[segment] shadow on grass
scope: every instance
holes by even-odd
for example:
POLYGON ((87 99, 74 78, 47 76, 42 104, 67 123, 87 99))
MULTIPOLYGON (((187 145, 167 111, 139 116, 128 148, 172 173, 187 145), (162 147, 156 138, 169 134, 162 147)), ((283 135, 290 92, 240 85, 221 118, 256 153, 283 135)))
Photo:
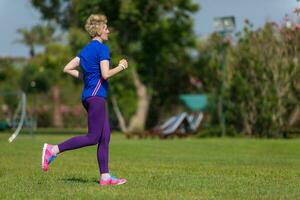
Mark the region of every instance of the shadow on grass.
POLYGON ((69 178, 61 178, 60 180, 65 182, 74 183, 81 183, 79 184, 83 183, 81 184, 92 183, 98 183, 98 180, 92 179, 87 179, 75 177, 71 177, 69 178))

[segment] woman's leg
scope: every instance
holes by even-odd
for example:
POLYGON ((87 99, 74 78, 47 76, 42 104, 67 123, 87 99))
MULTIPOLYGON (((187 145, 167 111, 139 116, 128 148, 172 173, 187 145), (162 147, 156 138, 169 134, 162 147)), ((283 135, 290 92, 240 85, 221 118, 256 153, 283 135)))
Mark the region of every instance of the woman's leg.
POLYGON ((100 171, 100 174, 104 174, 109 173, 108 165, 109 155, 109 151, 110 133, 110 129, 109 122, 107 114, 104 116, 103 116, 105 120, 103 120, 103 124, 104 124, 99 142, 98 147, 97 154, 97 158, 100 171))
POLYGON ((108 166, 109 154, 110 131, 110 130, 108 117, 107 119, 107 116, 105 122, 104 120, 104 125, 100 140, 98 147, 97 157, 101 176, 99 182, 100 185, 121 185, 127 182, 127 179, 121 178, 122 179, 118 178, 112 177, 109 172, 108 166))
POLYGON ((107 115, 106 114, 106 100, 100 97, 91 97, 86 100, 86 103, 85 108, 87 109, 88 115, 88 134, 84 136, 80 136, 74 137, 58 145, 59 152, 63 152, 69 150, 71 150, 87 146, 98 144, 101 137, 101 134, 104 127, 104 120, 103 116, 107 115))

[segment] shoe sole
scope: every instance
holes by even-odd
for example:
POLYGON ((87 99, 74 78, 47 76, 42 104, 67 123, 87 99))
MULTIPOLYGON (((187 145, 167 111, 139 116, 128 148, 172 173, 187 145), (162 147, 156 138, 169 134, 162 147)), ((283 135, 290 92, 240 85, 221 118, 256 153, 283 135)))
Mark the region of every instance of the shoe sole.
POLYGON ((42 156, 42 169, 45 173, 46 171, 44 169, 44 159, 47 147, 48 144, 46 142, 43 147, 42 156))
POLYGON ((125 182, 117 184, 118 185, 122 185, 126 183, 128 181, 125 181, 125 182))
POLYGON ((107 185, 115 186, 124 184, 128 181, 125 181, 125 182, 117 184, 109 184, 111 183, 105 184, 100 184, 99 182, 99 185, 104 186, 109 186, 107 185))

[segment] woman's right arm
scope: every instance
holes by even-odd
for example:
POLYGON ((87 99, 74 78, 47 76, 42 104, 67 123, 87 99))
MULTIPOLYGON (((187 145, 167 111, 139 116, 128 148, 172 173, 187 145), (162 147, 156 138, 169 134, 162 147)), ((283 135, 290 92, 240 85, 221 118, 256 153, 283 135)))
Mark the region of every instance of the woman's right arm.
POLYGON ((76 69, 80 64, 80 58, 78 57, 73 58, 65 67, 64 66, 63 72, 69 74, 74 77, 78 78, 82 78, 83 77, 81 72, 80 72, 76 69))

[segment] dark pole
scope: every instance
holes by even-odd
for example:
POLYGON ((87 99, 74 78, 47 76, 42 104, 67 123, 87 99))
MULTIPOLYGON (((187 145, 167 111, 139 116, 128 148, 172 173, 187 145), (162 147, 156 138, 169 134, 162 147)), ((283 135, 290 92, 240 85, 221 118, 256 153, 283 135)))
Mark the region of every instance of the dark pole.
POLYGON ((221 34, 222 38, 221 54, 221 59, 220 63, 221 71, 221 93, 219 97, 218 107, 220 119, 220 124, 222 132, 222 137, 226 137, 226 120, 224 112, 224 99, 225 91, 226 71, 225 67, 226 55, 226 51, 225 40, 226 36, 233 32, 235 28, 235 17, 233 16, 226 16, 224 17, 216 17, 214 20, 214 25, 217 32, 221 34))
MULTIPOLYGON (((224 112, 224 99, 225 85, 225 81, 226 73, 225 66, 226 52, 226 48, 223 43, 222 45, 221 52, 221 86, 220 106, 220 120, 222 133, 222 137, 225 137, 226 135, 226 120, 224 112)), ((224 40, 224 36, 223 34, 223 38, 224 40)))

